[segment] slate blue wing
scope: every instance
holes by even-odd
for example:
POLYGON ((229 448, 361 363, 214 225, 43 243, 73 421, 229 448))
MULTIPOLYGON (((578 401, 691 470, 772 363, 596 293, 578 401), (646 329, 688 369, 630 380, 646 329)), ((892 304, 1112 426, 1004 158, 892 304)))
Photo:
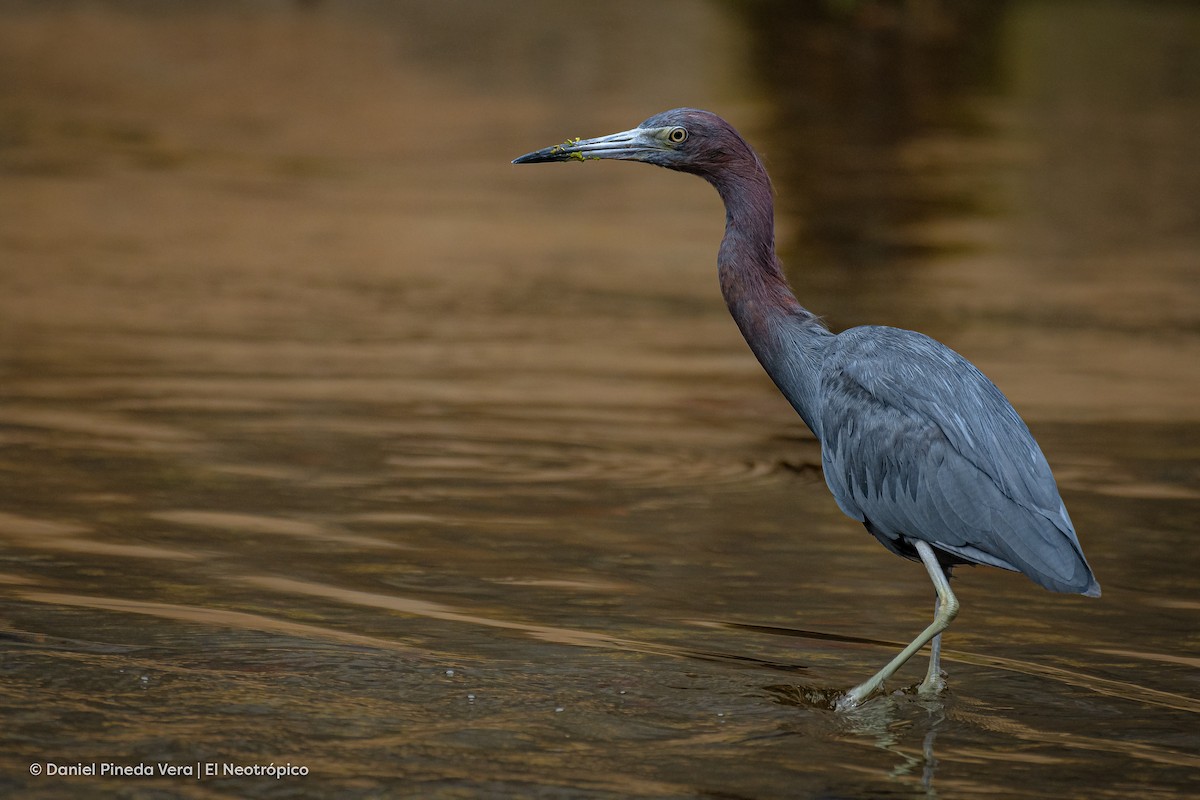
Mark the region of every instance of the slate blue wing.
POLYGON ((981 372, 954 351, 920 333, 871 325, 839 333, 823 360, 820 377, 822 458, 827 482, 843 512, 860 521, 890 550, 912 558, 911 540, 929 541, 947 561, 986 564, 1021 572, 1050 590, 1098 595, 1100 589, 1088 566, 1044 455, 1011 404, 981 372))

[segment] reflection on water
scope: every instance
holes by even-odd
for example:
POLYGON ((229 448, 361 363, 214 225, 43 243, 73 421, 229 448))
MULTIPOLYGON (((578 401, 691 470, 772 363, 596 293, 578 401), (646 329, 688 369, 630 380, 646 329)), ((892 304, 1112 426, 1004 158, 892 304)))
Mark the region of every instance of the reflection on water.
POLYGON ((1189 796, 1200 764, 1194 733, 1200 706, 1195 636, 1200 434, 1196 414, 1200 241, 1200 88, 1194 47, 1200 15, 1185 4, 883 3, 608 4, 582 26, 557 4, 363 2, 282 5, 0 4, 0 714, 0 795, 71 797, 96 791, 253 796, 798 797, 1189 796), (555 137, 608 132, 684 102, 723 111, 760 144, 780 191, 782 242, 801 298, 840 326, 879 321, 922 328, 977 360, 1025 413, 1049 456, 1106 595, 1101 600, 1056 596, 1000 571, 963 570, 960 615, 945 641, 951 691, 938 702, 899 692, 844 715, 828 710, 835 693, 867 676, 928 620, 928 581, 839 514, 821 481, 817 445, 760 373, 722 307, 711 270, 722 221, 718 198, 697 180, 624 164, 518 171, 507 160, 555 137), (200 781, 33 777, 30 763, 305 763, 308 779, 200 781))

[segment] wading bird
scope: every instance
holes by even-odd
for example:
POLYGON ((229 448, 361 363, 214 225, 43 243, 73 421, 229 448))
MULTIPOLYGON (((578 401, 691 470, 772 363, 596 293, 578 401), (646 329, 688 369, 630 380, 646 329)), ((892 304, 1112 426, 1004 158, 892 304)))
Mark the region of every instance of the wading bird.
POLYGON ((602 159, 639 161, 703 177, 718 190, 726 208, 726 227, 717 258, 721 291, 735 322, 766 372, 820 442, 825 480, 843 513, 859 521, 892 553, 923 563, 936 589, 935 620, 883 669, 839 698, 838 708, 852 708, 871 695, 926 643, 932 642, 929 669, 918 691, 937 694, 945 685, 939 663, 940 636, 957 614, 959 604, 948 584, 949 572, 957 564, 988 565, 1022 573, 1049 590, 1099 596, 1100 587, 1088 565, 1046 459, 1022 419, 997 387, 961 355, 921 333, 884 326, 860 326, 835 334, 797 301, 785 278, 775 251, 772 189, 766 170, 754 150, 726 121, 709 112, 684 107, 655 115, 631 130, 592 139, 574 139, 518 157, 513 164, 602 159))

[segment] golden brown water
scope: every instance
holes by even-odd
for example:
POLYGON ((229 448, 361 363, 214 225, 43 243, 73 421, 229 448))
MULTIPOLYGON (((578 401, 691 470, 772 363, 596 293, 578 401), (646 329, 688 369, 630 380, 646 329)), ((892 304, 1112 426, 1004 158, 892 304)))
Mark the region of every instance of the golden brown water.
MULTIPOLYGON (((956 17, 934 3, 806 13, 803 5, 677 3, 552 3, 0 3, 0 794, 25 797, 1189 797, 1200 788, 1200 563, 1194 543, 1200 507, 1200 11, 1185 4, 987 4, 956 17), (950 690, 940 702, 892 696, 839 716, 823 698, 866 677, 928 622, 932 592, 921 567, 894 558, 837 509, 821 481, 817 446, 754 362, 720 302, 713 269, 723 216, 717 196, 695 178, 628 164, 511 167, 510 158, 569 136, 605 134, 682 103, 723 112, 760 148, 777 182, 781 244, 800 298, 839 328, 870 322, 921 328, 972 358, 1010 394, 1045 448, 1105 595, 1099 600, 1049 594, 1011 573, 961 569, 961 614, 946 637, 950 690), (177 765, 304 765, 307 776, 34 776, 30 765, 177 765)), ((921 678, 919 660, 893 689, 921 678)))

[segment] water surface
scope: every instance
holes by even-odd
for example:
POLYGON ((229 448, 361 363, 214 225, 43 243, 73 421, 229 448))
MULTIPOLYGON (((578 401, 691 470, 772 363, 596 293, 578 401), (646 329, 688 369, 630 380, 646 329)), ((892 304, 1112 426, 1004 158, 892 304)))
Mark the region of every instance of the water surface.
MULTIPOLYGON (((1183 797, 1195 794, 1200 766, 1200 560, 1192 541, 1200 513, 1200 282, 1200 76, 1194 46, 1200 16, 1184 4, 989 4, 962 16, 866 3, 858 12, 789 13, 767 4, 608 4, 583 26, 557 4, 358 4, 149 4, 0 4, 0 791, 22 796, 819 797, 1183 797), (899 693, 835 715, 827 698, 871 674, 929 620, 933 598, 921 568, 894 558, 837 509, 822 482, 817 444, 762 374, 721 305, 713 268, 723 215, 716 194, 696 179, 629 164, 512 168, 509 158, 568 136, 605 134, 682 103, 722 111, 762 149, 779 191, 780 245, 801 298, 837 328, 872 322, 918 327, 968 355, 1007 391, 1044 446, 1105 595, 1099 600, 1048 594, 1015 574, 962 569, 959 617, 946 638, 950 691, 937 702, 899 693), (31 776, 45 763, 304 764, 307 777, 120 778, 31 776)), ((919 659, 890 688, 910 688, 923 674, 919 659)))

